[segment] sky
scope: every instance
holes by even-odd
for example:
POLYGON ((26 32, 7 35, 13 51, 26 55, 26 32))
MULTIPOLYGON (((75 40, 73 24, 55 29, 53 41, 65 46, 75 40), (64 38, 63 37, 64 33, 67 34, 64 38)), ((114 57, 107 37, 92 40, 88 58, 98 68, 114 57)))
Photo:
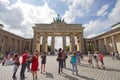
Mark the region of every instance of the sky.
POLYGON ((110 30, 112 25, 117 23, 120 22, 120 0, 0 0, 0 24, 1 22, 4 26, 4 28, 3 29, 26 38, 32 38, 33 36, 33 31, 32 27, 33 27, 35 23, 46 23, 50 24, 57 15, 58 14, 60 14, 61 17, 64 18, 66 23, 69 24, 82 24, 84 28, 85 26, 84 33, 84 37, 86 38, 90 38, 103 33, 110 30))

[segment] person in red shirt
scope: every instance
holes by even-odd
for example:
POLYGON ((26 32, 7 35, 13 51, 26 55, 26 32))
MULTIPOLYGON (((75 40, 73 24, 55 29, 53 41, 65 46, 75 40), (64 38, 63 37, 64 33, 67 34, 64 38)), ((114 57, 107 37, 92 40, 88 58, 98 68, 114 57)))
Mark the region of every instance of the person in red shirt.
POLYGON ((36 49, 35 51, 32 58, 32 63, 31 68, 33 79, 33 80, 37 80, 37 75, 38 67, 39 63, 38 65, 38 59, 39 55, 38 57, 38 51, 36 49))
POLYGON ((27 63, 26 65, 26 63, 28 54, 28 50, 27 50, 23 53, 22 58, 22 63, 21 67, 20 76, 21 80, 23 80, 25 77, 25 71, 27 63))
POLYGON ((99 58, 99 59, 102 65, 100 66, 105 69, 104 60, 103 62, 104 58, 104 57, 102 53, 101 52, 100 50, 98 54, 99 58))

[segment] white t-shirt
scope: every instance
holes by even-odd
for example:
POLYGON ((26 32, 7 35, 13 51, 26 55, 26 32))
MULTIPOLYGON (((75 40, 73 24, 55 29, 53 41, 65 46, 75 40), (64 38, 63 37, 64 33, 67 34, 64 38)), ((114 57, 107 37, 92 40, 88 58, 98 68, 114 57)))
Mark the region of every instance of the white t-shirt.
POLYGON ((92 60, 92 54, 88 54, 89 60, 92 60))

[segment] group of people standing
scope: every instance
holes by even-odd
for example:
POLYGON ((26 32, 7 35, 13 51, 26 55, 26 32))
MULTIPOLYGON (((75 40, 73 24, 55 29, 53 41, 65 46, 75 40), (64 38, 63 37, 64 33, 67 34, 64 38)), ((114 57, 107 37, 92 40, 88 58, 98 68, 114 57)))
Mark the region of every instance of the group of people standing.
MULTIPOLYGON (((104 61, 104 57, 102 53, 100 52, 102 51, 95 51, 92 55, 91 51, 88 51, 88 60, 87 60, 89 64, 90 67, 92 68, 96 68, 100 69, 101 68, 105 69, 104 61), (95 61, 95 67, 93 64, 93 58, 95 61), (101 67, 100 65, 99 61, 100 63, 101 61, 101 67)), ((70 63, 72 64, 72 72, 74 76, 75 72, 77 76, 78 74, 77 64, 78 65, 80 65, 80 59, 82 58, 83 60, 83 56, 81 55, 80 51, 73 51, 71 55, 70 63)), ((58 65, 58 71, 59 75, 61 73, 63 73, 63 68, 67 66, 64 65, 66 65, 66 61, 67 57, 66 59, 66 53, 64 52, 65 51, 60 48, 59 51, 57 59, 59 67, 58 65)))
MULTIPOLYGON (((30 70, 32 72, 33 80, 39 80, 37 78, 37 74, 39 63, 39 55, 41 58, 41 72, 42 74, 43 66, 44 64, 44 72, 45 70, 46 58, 46 54, 44 51, 40 56, 37 50, 35 50, 32 56, 28 50, 26 50, 22 55, 22 60, 20 74, 20 80, 24 80, 26 78, 25 75, 26 66, 29 72, 30 70)), ((19 56, 18 54, 15 54, 13 58, 14 62, 14 66, 13 79, 16 79, 16 73, 19 66, 20 65, 19 56)))
POLYGON ((102 51, 95 51, 93 55, 90 50, 89 52, 88 50, 88 62, 90 67, 94 68, 93 61, 93 57, 94 59, 96 64, 95 67, 99 69, 100 68, 99 64, 99 60, 101 62, 101 66, 104 70, 105 68, 104 61, 104 57, 102 53, 100 52, 102 51))
POLYGON ((112 54, 112 59, 115 60, 113 59, 120 60, 119 52, 117 51, 115 52, 110 53, 112 54))
POLYGON ((67 53, 66 54, 64 50, 61 49, 63 48, 60 48, 59 51, 58 55, 57 60, 59 64, 58 69, 58 73, 60 73, 58 74, 63 73, 63 67, 66 68, 66 65, 67 53))
MULTIPOLYGON (((61 73, 63 73, 63 68, 66 68, 66 60, 68 57, 66 52, 65 54, 65 51, 60 48, 59 51, 57 59, 58 63, 58 71, 59 75, 61 73)), ((70 63, 72 64, 72 68, 73 76, 76 71, 76 75, 78 75, 77 65, 80 65, 80 59, 81 55, 79 51, 75 51, 71 53, 71 58, 70 63)))
MULTIPOLYGON (((24 80, 26 77, 25 78, 25 73, 26 67, 28 71, 32 72, 32 74, 33 80, 38 80, 37 77, 37 72, 39 69, 38 70, 39 62, 39 55, 41 59, 41 75, 44 71, 45 73, 46 61, 46 52, 41 52, 43 53, 39 54, 38 50, 35 50, 33 54, 30 54, 30 53, 27 49, 22 55, 21 69, 20 72, 20 80, 24 80)), ((103 67, 101 68, 105 69, 104 61, 104 57, 102 53, 100 52, 102 51, 96 51, 93 53, 90 51, 88 51, 88 60, 87 60, 89 64, 89 65, 91 68, 95 68, 95 67, 99 69, 99 68, 103 67), (93 58, 95 62, 95 65, 93 65, 93 58), (101 67, 100 65, 99 61, 100 63, 101 61, 101 67)), ((83 56, 81 55, 80 51, 73 51, 70 56, 70 62, 72 66, 72 72, 74 76, 75 72, 77 76, 78 75, 78 71, 77 66, 81 64, 80 63, 81 57, 83 60, 83 56)), ((57 60, 58 62, 58 74, 64 73, 63 72, 63 68, 66 68, 66 60, 68 57, 67 53, 61 48, 60 47, 56 61, 57 60)), ((19 55, 17 52, 16 55, 15 53, 13 57, 14 65, 14 70, 12 78, 13 77, 14 80, 16 77, 16 73, 18 69, 18 68, 20 65, 19 55)), ((115 53, 118 54, 120 53, 115 53)))

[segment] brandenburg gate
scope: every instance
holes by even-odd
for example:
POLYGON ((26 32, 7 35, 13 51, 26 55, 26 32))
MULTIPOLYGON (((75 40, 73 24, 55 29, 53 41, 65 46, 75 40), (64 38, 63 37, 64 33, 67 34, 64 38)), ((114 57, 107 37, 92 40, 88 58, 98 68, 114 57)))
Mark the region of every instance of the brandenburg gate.
POLYGON ((48 52, 47 49, 48 40, 47 40, 49 35, 50 37, 51 35, 51 52, 54 52, 55 50, 55 36, 62 36, 63 49, 66 51, 66 36, 69 36, 70 42, 70 52, 73 51, 78 50, 76 51, 83 51, 84 46, 83 42, 84 44, 83 37, 83 31, 84 27, 83 29, 82 24, 67 24, 64 22, 64 18, 63 20, 58 16, 59 17, 55 19, 53 20, 55 21, 50 24, 35 24, 35 26, 33 28, 34 37, 33 38, 33 51, 36 50, 44 52, 48 52), (77 39, 77 49, 75 47, 75 36, 77 39), (40 40, 42 36, 42 48, 40 48, 40 42, 41 44, 40 40), (41 49, 43 50, 40 50, 41 49))

